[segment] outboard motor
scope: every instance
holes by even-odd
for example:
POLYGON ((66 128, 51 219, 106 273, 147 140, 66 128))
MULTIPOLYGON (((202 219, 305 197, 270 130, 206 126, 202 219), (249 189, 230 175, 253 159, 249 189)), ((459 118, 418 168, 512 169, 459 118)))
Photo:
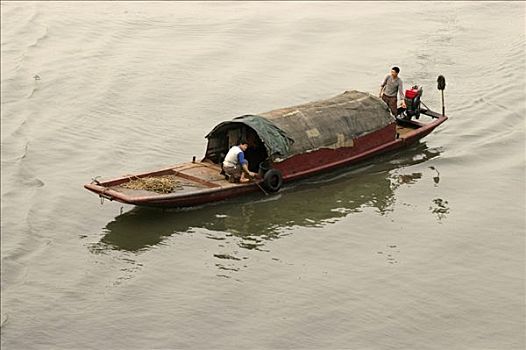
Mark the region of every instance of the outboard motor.
POLYGON ((409 90, 405 90, 405 98, 404 98, 406 106, 406 110, 404 112, 404 119, 410 120, 413 116, 418 120, 420 115, 420 110, 421 98, 423 91, 422 87, 415 85, 409 90))

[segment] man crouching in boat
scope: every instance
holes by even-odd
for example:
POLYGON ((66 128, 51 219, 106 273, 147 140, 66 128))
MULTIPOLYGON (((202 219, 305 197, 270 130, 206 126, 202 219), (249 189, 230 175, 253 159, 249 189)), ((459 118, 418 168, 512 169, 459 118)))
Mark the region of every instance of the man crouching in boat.
POLYGON ((248 166, 248 162, 244 156, 244 151, 246 151, 248 147, 248 143, 245 139, 241 139, 237 146, 232 146, 226 156, 223 162, 223 169, 225 173, 229 177, 229 181, 234 182, 238 182, 245 183, 251 180, 249 179, 253 178, 257 175, 254 173, 249 171, 248 166), (247 175, 249 178, 246 178, 247 175))
POLYGON ((397 114, 397 92, 402 102, 402 107, 405 108, 405 105, 403 89, 403 84, 402 80, 398 75, 400 71, 399 67, 394 66, 396 67, 392 67, 390 74, 386 75, 380 87, 379 97, 387 104, 391 111, 394 116, 398 115, 397 114))

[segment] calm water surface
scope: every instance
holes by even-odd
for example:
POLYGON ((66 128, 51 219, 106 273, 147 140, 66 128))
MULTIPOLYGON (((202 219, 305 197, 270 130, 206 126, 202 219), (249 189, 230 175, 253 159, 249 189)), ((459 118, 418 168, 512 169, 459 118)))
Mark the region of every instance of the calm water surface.
POLYGON ((231 349, 525 349, 525 2, 497 2, 435 3, 295 2, 279 3, 1 2, 1 337, 2 349, 148 349, 152 348, 231 349), (204 154, 205 134, 221 120, 332 96, 350 88, 377 93, 380 80, 395 63, 406 83, 424 85, 424 100, 431 108, 440 109, 440 99, 435 87, 438 73, 447 76, 446 105, 450 119, 425 140, 400 154, 383 156, 358 166, 302 181, 270 197, 258 195, 186 211, 139 209, 99 200, 81 187, 94 176, 109 177, 176 164, 204 154))

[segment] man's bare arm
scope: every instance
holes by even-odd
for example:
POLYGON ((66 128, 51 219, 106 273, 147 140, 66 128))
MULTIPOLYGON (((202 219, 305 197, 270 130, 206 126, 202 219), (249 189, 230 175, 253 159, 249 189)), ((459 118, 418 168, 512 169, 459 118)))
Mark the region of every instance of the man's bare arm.
POLYGON ((246 175, 250 177, 254 177, 256 174, 252 172, 248 169, 248 164, 246 163, 245 162, 242 166, 242 170, 246 175))
POLYGON ((404 97, 403 83, 401 80, 398 88, 398 91, 400 99, 400 100, 404 101, 405 95, 404 97))

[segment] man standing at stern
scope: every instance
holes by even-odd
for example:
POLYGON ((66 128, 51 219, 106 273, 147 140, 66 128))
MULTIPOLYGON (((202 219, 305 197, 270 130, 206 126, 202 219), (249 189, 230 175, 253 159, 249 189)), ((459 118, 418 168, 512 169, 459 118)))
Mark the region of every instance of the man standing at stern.
POLYGON ((396 67, 392 67, 390 74, 386 75, 381 85, 379 96, 386 103, 390 109, 393 115, 397 116, 397 92, 402 102, 402 107, 405 108, 405 105, 403 89, 403 83, 402 79, 398 77, 400 71, 399 67, 394 66, 396 67))

